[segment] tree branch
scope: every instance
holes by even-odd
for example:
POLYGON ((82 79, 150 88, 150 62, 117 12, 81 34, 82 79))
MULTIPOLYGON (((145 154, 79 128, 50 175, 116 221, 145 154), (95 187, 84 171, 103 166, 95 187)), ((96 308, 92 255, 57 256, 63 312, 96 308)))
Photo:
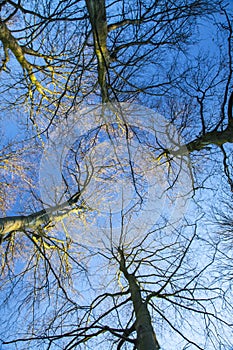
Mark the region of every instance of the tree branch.
POLYGON ((4 236, 13 232, 18 231, 24 231, 28 229, 32 229, 36 230, 37 228, 42 226, 45 228, 49 226, 53 222, 57 222, 61 221, 65 217, 66 217, 72 212, 79 212, 83 210, 88 209, 83 205, 71 206, 76 203, 80 195, 81 194, 77 194, 72 197, 67 201, 59 205, 45 209, 39 211, 29 215, 25 216, 24 215, 18 216, 11 216, 0 218, 0 236, 4 241, 4 236))

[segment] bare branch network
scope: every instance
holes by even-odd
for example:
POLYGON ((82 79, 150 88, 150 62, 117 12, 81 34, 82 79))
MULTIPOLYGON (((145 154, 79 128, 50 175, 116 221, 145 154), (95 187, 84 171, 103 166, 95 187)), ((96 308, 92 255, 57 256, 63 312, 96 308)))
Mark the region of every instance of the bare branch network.
POLYGON ((4 349, 90 349, 141 350, 175 349, 232 350, 232 230, 233 152, 232 7, 226 1, 108 0, 32 0, 0 1, 0 96, 0 150, 0 191, 1 313, 0 340, 4 349))

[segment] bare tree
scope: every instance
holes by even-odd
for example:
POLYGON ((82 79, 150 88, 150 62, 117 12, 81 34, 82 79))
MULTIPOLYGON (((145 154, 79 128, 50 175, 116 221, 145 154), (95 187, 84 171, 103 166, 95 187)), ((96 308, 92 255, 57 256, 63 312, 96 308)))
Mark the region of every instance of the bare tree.
MULTIPOLYGON (((40 1, 34 0, 30 4, 26 1, 1 1, 0 37, 2 54, 1 79, 1 111, 20 111, 25 134, 23 142, 15 144, 14 152, 8 152, 2 144, 2 163, 10 172, 19 171, 27 188, 10 213, 0 219, 2 264, 1 273, 2 310, 1 339, 6 348, 78 349, 100 347, 115 349, 152 349, 167 348, 228 349, 231 345, 231 288, 223 283, 218 272, 219 259, 223 257, 223 250, 219 240, 205 228, 208 211, 206 207, 221 195, 222 187, 232 191, 231 151, 232 135, 232 13, 228 5, 221 1, 121 1, 40 1), (145 107, 131 107, 121 102, 135 102, 154 109, 154 114, 145 107), (218 185, 219 179, 223 179, 223 187, 218 185), (24 161, 19 169, 18 158, 24 161), (42 156, 42 166, 37 162, 42 156), (33 162, 35 170, 29 171, 33 162), (95 103, 103 103, 96 109, 95 103), (206 27, 212 32, 205 34, 206 27), (24 175, 31 179, 25 182, 24 175)), ((4 177, 1 203, 8 200, 8 178, 4 177)))

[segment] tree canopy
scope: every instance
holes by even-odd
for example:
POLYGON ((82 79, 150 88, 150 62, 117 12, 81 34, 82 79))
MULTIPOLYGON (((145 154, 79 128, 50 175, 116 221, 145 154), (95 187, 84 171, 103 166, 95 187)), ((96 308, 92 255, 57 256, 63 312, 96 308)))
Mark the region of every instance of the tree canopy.
POLYGON ((0 2, 0 44, 1 52, 0 119, 1 129, 0 180, 1 296, 1 316, 0 337, 3 349, 84 349, 88 348, 153 350, 160 349, 219 349, 230 350, 232 346, 232 198, 233 184, 232 161, 233 128, 232 51, 232 6, 225 1, 109 0, 41 0, 0 2))

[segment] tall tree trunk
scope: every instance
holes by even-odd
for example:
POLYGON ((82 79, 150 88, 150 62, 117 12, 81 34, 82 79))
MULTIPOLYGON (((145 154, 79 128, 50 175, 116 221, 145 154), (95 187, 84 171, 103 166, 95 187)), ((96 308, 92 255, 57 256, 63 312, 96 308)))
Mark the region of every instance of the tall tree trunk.
POLYGON ((108 32, 106 16, 106 9, 105 0, 86 0, 86 3, 89 14, 92 27, 94 42, 95 53, 97 57, 98 63, 98 81, 100 86, 102 98, 102 102, 105 103, 109 101, 107 83, 106 79, 109 62, 109 53, 107 47, 107 38, 108 32))
POLYGON ((140 287, 135 276, 128 273, 127 268, 125 262, 124 254, 122 250, 119 251, 121 257, 120 262, 120 269, 123 273, 129 284, 129 288, 136 318, 135 326, 137 334, 137 339, 136 348, 139 350, 159 350, 160 348, 158 341, 157 341, 155 333, 153 329, 150 314, 147 305, 142 298, 140 287))

